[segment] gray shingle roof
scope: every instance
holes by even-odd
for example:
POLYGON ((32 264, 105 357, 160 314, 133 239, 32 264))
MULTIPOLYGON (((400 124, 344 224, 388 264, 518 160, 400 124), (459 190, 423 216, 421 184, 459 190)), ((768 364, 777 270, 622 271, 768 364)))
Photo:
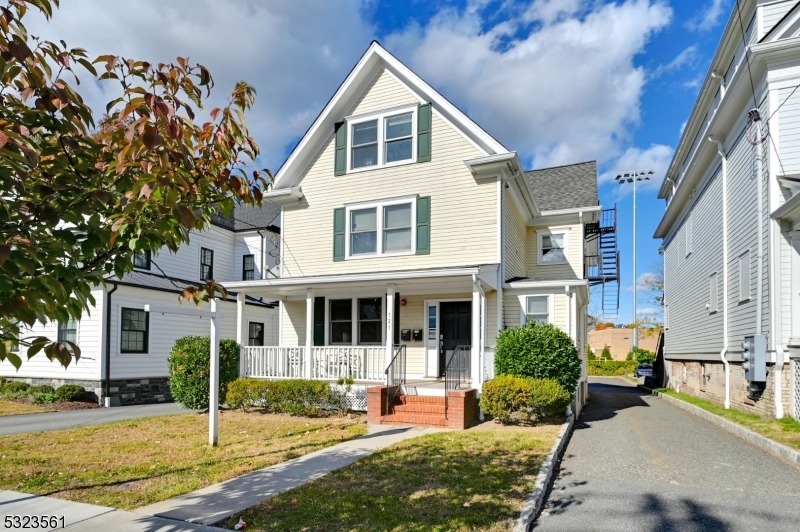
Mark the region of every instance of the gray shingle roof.
POLYGON ((568 209, 580 207, 598 206, 598 192, 596 160, 580 163, 537 170, 526 171, 525 176, 533 192, 534 201, 541 211, 568 209))
POLYGON ((270 226, 279 227, 280 207, 272 203, 265 201, 261 207, 253 205, 239 205, 235 206, 231 217, 229 218, 219 214, 212 217, 212 223, 220 227, 237 232, 264 228, 270 226))

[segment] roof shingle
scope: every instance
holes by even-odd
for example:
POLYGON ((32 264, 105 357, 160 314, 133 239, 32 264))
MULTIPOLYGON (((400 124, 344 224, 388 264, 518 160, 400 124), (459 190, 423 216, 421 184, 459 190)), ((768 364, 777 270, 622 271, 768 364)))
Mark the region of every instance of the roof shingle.
POLYGON ((562 210, 583 207, 599 206, 598 197, 596 160, 581 163, 529 171, 525 171, 525 176, 533 192, 534 200, 540 211, 562 210))

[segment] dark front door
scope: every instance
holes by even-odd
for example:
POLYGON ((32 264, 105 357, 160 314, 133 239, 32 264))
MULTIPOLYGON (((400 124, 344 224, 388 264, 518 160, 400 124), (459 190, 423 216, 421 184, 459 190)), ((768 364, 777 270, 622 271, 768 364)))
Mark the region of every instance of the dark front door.
POLYGON ((446 365, 456 347, 462 345, 471 345, 471 302, 466 301, 464 302, 444 302, 440 303, 440 338, 439 361, 439 377, 444 376, 446 365))

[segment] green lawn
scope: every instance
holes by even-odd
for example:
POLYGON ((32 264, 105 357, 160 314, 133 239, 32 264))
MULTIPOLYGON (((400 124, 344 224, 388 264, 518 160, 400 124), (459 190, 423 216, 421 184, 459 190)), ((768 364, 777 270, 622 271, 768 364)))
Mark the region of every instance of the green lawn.
POLYGON ((469 430, 437 433, 401 442, 305 485, 270 499, 228 520, 222 526, 231 529, 241 516, 251 531, 497 531, 511 529, 525 501, 530 495, 540 467, 554 442, 560 427, 554 425, 534 427, 503 427, 490 422, 469 430))
POLYGON ((38 413, 51 411, 47 406, 13 402, 12 401, 0 400, 0 417, 12 415, 38 413))
POLYGON ((220 416, 219 447, 208 447, 208 416, 199 414, 167 416, 117 422, 72 429, 0 437, 0 489, 5 489, 127 509, 143 506, 182 494, 265 467, 365 434, 368 429, 362 419, 308 418, 225 411, 220 416))
POLYGON ((743 426, 757 433, 794 449, 800 450, 800 422, 788 417, 779 420, 764 418, 757 415, 732 409, 727 410, 723 407, 714 403, 665 388, 657 388, 656 390, 667 395, 675 397, 743 426))

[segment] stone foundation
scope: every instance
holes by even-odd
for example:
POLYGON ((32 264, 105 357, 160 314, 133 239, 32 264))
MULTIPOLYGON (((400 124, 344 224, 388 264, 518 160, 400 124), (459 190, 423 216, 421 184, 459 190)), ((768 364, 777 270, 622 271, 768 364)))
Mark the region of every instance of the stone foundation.
MULTIPOLYGON (((149 404, 163 402, 173 402, 174 400, 171 394, 168 377, 116 380, 110 382, 109 396, 119 398, 120 405, 149 404)), ((32 386, 41 385, 49 385, 57 388, 64 384, 76 384, 85 388, 91 400, 101 404, 104 390, 104 381, 98 381, 67 379, 28 378, 6 377, 7 381, 16 381, 25 382, 32 386)))
MULTIPOLYGON (((720 405, 724 405, 725 393, 725 375, 723 362, 707 362, 667 360, 667 387, 720 405)), ((740 362, 730 362, 730 394, 731 408, 765 417, 775 417, 775 365, 768 365, 766 386, 760 396, 753 400, 748 397, 747 381, 745 380, 744 371, 740 362)), ((782 374, 782 399, 785 417, 790 415, 791 375, 790 365, 784 364, 782 374)))

